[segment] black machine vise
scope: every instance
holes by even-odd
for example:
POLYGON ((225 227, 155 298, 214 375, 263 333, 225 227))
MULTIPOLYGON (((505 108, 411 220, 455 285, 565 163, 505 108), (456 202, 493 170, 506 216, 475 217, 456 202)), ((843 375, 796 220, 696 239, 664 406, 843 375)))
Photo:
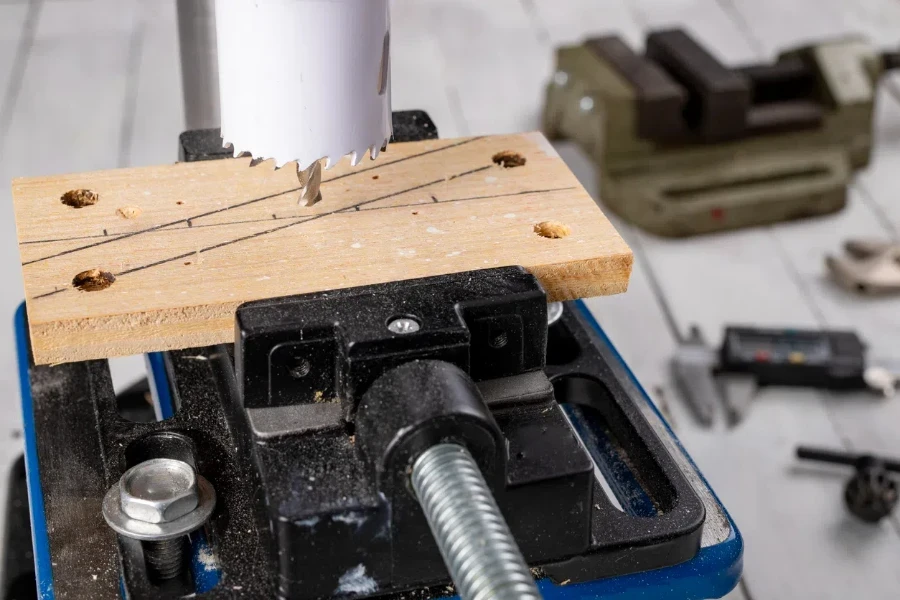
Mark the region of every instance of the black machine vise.
MULTIPOLYGON (((188 462, 214 486, 219 500, 205 531, 222 576, 218 585, 196 597, 365 598, 421 598, 454 595, 448 572, 410 482, 411 463, 427 449, 450 442, 470 452, 534 576, 560 582, 581 582, 664 567, 689 560, 698 553, 705 516, 704 505, 638 405, 644 402, 623 384, 623 368, 611 364, 597 333, 578 303, 565 303, 561 316, 548 326, 548 300, 536 279, 521 268, 508 267, 246 303, 237 310, 235 344, 169 352, 162 355, 176 416, 160 422, 132 423, 119 417, 105 360, 31 369, 43 490, 48 499, 48 521, 60 536, 72 527, 53 503, 86 501, 99 514, 102 494, 126 469, 150 458, 175 458, 188 462), (54 453, 67 452, 90 477, 61 479, 54 471, 54 453), (600 486, 604 478, 620 501, 618 508, 600 486), (72 435, 39 425, 65 422, 72 435), (62 449, 54 435, 70 436, 62 449)), ((106 564, 120 564, 129 598, 158 598, 197 591, 189 573, 163 582, 149 574, 142 545, 106 530, 100 517, 82 507, 104 534, 80 540, 85 553, 106 564)), ((222 157, 214 132, 193 132, 181 137, 185 161, 222 157)), ((397 132, 413 127, 422 136, 437 135, 425 113, 397 113, 397 132)), ((61 590, 70 564, 61 558, 53 577, 61 590)))

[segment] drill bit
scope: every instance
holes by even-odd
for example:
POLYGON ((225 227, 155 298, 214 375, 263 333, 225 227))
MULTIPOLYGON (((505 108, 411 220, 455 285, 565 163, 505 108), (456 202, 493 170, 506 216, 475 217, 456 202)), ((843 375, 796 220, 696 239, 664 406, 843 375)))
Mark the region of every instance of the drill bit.
POLYGON ((298 166, 298 177, 300 184, 303 188, 301 195, 299 204, 303 206, 312 206, 321 199, 321 194, 320 189, 322 178, 322 170, 320 161, 316 161, 309 166, 306 170, 300 171, 298 166))

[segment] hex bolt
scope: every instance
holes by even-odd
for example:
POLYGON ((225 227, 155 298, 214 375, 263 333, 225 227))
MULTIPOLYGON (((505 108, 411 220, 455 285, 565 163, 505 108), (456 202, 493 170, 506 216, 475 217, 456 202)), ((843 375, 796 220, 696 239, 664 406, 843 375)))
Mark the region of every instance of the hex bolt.
POLYGON ((533 577, 491 493, 477 464, 467 449, 458 444, 442 443, 429 448, 414 461, 411 477, 411 483, 461 600, 532 600, 541 598, 533 577))
POLYGON ((129 538, 141 541, 148 570, 152 579, 163 580, 175 578, 183 572, 186 535, 204 526, 215 506, 216 496, 212 485, 204 478, 196 473, 192 466, 180 460, 161 458, 142 462, 128 470, 110 489, 106 495, 102 507, 103 515, 109 526, 119 534, 129 538))

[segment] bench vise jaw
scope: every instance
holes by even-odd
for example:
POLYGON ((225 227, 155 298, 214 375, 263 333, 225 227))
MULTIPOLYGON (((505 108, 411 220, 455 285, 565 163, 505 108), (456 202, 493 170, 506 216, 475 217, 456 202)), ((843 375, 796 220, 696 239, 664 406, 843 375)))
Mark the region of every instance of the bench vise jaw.
POLYGON ((649 33, 644 54, 637 53, 617 36, 600 37, 557 50, 557 72, 547 89, 544 128, 550 138, 568 138, 577 142, 598 166, 603 202, 621 217, 657 235, 679 237, 765 224, 835 212, 845 206, 847 186, 854 171, 867 166, 872 152, 872 128, 877 85, 885 71, 895 66, 894 55, 880 52, 863 38, 845 37, 783 51, 773 63, 732 68, 723 65, 697 41, 682 29, 649 33))

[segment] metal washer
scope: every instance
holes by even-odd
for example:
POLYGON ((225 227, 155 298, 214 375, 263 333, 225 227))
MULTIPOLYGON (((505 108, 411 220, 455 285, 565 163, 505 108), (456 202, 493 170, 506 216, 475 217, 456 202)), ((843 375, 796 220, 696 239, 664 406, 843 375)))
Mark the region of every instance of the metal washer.
POLYGON ((161 523, 150 523, 133 519, 123 512, 120 505, 120 483, 116 482, 109 490, 104 498, 102 508, 103 516, 110 527, 118 533, 129 538, 144 541, 163 541, 177 538, 197 530, 204 525, 214 510, 216 502, 215 490, 208 480, 198 474, 197 479, 199 498, 198 506, 190 513, 172 521, 161 523))

